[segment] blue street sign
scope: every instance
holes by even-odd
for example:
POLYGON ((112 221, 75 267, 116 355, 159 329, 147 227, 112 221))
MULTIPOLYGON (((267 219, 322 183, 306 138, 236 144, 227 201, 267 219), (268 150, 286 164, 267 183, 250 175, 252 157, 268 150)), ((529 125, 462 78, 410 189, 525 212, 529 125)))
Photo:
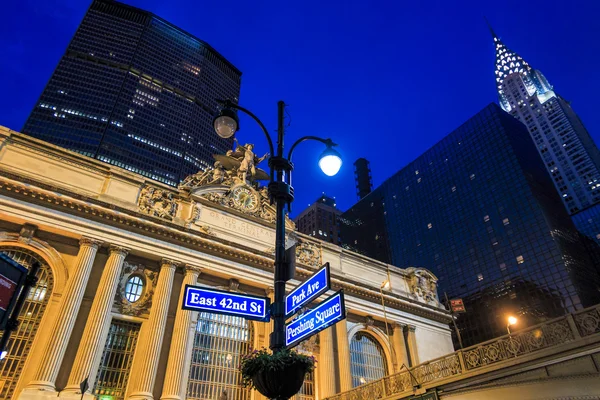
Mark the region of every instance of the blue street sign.
POLYGON ((288 318, 305 305, 311 302, 330 289, 330 282, 329 263, 326 263, 322 268, 315 273, 307 280, 296 287, 286 296, 285 303, 285 310, 286 318, 288 318))
POLYGON ((203 287, 186 285, 183 300, 182 308, 195 311, 203 311, 242 317, 250 320, 265 321, 269 321, 270 298, 236 293, 203 287))
POLYGON ((334 324, 339 321, 346 318, 343 291, 342 289, 321 303, 314 309, 292 321, 286 325, 286 335, 285 344, 288 349, 294 347, 302 341, 334 324))

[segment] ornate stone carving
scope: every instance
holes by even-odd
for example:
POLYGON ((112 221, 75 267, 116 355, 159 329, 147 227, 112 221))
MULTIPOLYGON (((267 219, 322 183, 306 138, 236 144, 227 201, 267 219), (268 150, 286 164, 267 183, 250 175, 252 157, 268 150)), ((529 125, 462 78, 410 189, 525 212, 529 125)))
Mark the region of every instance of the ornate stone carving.
POLYGON ((229 280, 229 290, 234 292, 239 291, 239 288, 240 284, 239 280, 233 278, 229 280))
POLYGON ((411 294, 416 297, 424 300, 427 302, 438 302, 437 285, 437 278, 429 271, 423 268, 408 268, 406 271, 408 274, 409 289, 411 294))
POLYGON ((301 353, 309 355, 318 354, 319 350, 319 346, 317 340, 319 335, 313 335, 313 336, 306 340, 302 342, 298 345, 297 350, 300 354, 301 353))
POLYGON ((102 241, 87 237, 82 237, 79 242, 80 246, 86 246, 93 247, 97 249, 101 246, 103 242, 102 241))
POLYGON ((134 316, 147 315, 152 303, 152 295, 158 279, 158 272, 152 270, 141 264, 133 264, 125 261, 123 267, 123 273, 117 289, 115 300, 118 309, 121 313, 134 316), (131 276, 138 276, 142 279, 144 286, 141 296, 136 302, 130 302, 125 295, 125 290, 127 282, 131 276))
POLYGON ((36 225, 26 223, 22 227, 20 232, 19 235, 18 241, 28 244, 29 244, 34 235, 38 228, 36 225))
POLYGON ((300 239, 299 238, 296 248, 296 261, 303 264, 315 267, 320 267, 322 264, 322 249, 320 244, 315 242, 310 242, 300 239))
POLYGON ((141 190, 138 202, 138 206, 140 211, 146 214, 170 220, 172 220, 176 213, 177 209, 177 204, 174 194, 168 191, 150 186, 146 186, 141 190))
POLYGON ((375 322, 372 316, 366 316, 365 318, 364 325, 366 329, 372 328, 373 327, 375 322))

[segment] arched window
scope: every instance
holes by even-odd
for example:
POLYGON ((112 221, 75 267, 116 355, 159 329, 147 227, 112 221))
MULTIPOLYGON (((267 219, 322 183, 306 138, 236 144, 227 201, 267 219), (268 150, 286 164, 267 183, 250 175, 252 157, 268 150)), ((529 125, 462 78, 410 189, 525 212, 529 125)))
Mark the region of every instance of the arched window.
POLYGON ((8 354, 0 363, 0 380, 3 384, 0 388, 0 400, 13 399, 13 394, 22 370, 53 288, 53 278, 50 266, 39 256, 34 252, 18 247, 0 247, 0 251, 29 269, 32 263, 37 260, 40 264, 40 268, 37 274, 38 282, 30 291, 18 318, 19 324, 17 330, 12 333, 5 350, 8 354))
POLYGON ((387 364, 385 354, 379 342, 372 336, 368 333, 364 332, 357 332, 352 338, 350 344, 351 368, 353 387, 359 386, 382 378, 388 374, 387 364))
POLYGON ((188 382, 187 399, 217 399, 226 390, 228 400, 250 400, 250 390, 242 387, 240 374, 238 368, 240 356, 248 352, 252 343, 253 335, 251 324, 243 318, 210 313, 200 313, 194 337, 190 372, 188 382))

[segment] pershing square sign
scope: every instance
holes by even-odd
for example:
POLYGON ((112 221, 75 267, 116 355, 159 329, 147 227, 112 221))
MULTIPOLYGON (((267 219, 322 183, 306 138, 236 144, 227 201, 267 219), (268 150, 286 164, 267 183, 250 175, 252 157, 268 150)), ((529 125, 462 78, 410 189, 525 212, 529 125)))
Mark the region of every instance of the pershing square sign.
POLYGON ((238 316, 251 320, 264 321, 269 321, 270 301, 269 297, 263 297, 237 293, 196 286, 186 285, 182 308, 195 311, 203 311, 238 316))
POLYGON ((330 297, 321 303, 314 309, 300 316, 296 319, 286 325, 285 336, 285 344, 288 349, 293 347, 302 341, 315 334, 325 329, 346 317, 343 292, 344 291, 340 290, 330 297))

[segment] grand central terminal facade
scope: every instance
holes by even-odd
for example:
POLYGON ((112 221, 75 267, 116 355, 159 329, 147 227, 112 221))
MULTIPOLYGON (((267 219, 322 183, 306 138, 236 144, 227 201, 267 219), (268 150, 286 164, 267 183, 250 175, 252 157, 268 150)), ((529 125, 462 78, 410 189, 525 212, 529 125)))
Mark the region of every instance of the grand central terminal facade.
MULTIPOLYGON (((263 189, 234 180, 191 179, 181 188, 172 188, 122 168, 113 166, 0 127, 0 250, 28 268, 35 260, 41 263, 37 284, 30 292, 20 315, 20 324, 9 340, 6 357, 0 363, 0 399, 82 399, 80 384, 87 379, 89 390, 82 396, 87 399, 134 399, 263 400, 261 394, 242 387, 238 367, 240 356, 255 348, 267 347, 272 323, 251 321, 231 316, 185 310, 181 308, 184 285, 194 285, 253 295, 273 297, 274 212, 263 189)), ((423 268, 399 269, 296 232, 292 221, 287 221, 288 237, 296 243, 296 275, 288 284, 287 291, 329 262, 331 274, 331 293, 343 289, 347 318, 297 346, 297 350, 315 356, 318 366, 307 378, 297 400, 322 399, 453 351, 449 325, 451 318, 438 299, 435 276, 423 268)))

